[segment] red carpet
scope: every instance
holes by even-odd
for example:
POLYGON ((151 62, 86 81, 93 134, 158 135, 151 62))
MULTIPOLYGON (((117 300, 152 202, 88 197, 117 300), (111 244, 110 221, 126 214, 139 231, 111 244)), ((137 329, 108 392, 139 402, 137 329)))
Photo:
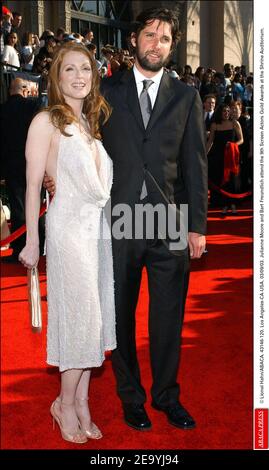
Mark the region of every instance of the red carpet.
MULTIPOLYGON (((101 441, 91 441, 79 446, 63 441, 58 428, 53 431, 49 408, 58 391, 59 381, 57 369, 46 365, 46 327, 41 334, 32 334, 29 323, 25 269, 21 266, 2 264, 1 358, 2 382, 2 449, 9 449, 234 449, 252 449, 252 211, 247 207, 239 212, 240 216, 221 219, 219 211, 210 211, 209 216, 208 252, 201 260, 192 262, 193 266, 183 334, 183 347, 180 371, 181 401, 195 418, 197 422, 197 428, 188 432, 169 426, 164 415, 151 408, 149 393, 146 408, 152 420, 153 427, 151 431, 142 433, 129 428, 123 423, 120 403, 115 393, 115 382, 109 357, 102 368, 95 371, 91 386, 91 405, 93 419, 102 430, 104 437, 101 441)), ((149 392, 151 382, 147 334, 147 287, 145 274, 143 281, 137 315, 137 329, 138 351, 144 387, 149 392)), ((43 259, 40 266, 41 289, 44 297, 43 310, 46 311, 45 292, 45 263, 43 259)))

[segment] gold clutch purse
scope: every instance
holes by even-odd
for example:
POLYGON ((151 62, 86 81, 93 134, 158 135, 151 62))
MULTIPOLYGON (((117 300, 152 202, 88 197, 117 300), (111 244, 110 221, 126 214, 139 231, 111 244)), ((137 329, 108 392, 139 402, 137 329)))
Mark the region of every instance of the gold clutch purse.
POLYGON ((40 292, 39 279, 38 268, 36 267, 28 270, 28 297, 30 313, 30 319, 33 332, 41 332, 42 328, 42 318, 41 303, 40 292))

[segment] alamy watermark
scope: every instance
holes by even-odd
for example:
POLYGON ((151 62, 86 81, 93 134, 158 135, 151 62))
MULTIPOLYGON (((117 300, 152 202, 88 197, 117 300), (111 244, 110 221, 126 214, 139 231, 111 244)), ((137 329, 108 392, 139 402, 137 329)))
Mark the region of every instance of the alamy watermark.
POLYGON ((144 238, 148 240, 152 240, 157 238, 168 241, 169 249, 177 251, 185 250, 188 245, 188 204, 182 204, 178 207, 174 204, 164 204, 160 203, 155 205, 149 203, 143 204, 135 204, 134 208, 125 203, 117 204, 111 208, 111 198, 106 204, 105 208, 101 208, 91 203, 85 204, 81 207, 79 214, 80 224, 80 228, 88 239, 110 239, 112 235, 115 240, 132 239, 140 240, 144 238), (96 223, 98 216, 101 217, 100 226, 96 223), (111 219, 117 218, 112 224, 111 219))

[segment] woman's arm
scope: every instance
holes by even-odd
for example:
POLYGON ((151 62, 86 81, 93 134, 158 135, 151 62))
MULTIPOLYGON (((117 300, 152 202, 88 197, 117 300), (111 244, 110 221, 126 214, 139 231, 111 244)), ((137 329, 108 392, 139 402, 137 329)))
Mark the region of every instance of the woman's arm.
POLYGON ((4 63, 9 63, 9 49, 8 45, 5 45, 3 50, 2 61, 4 63))
POLYGON ((49 115, 45 112, 40 112, 33 120, 30 126, 28 133, 26 145, 26 161, 27 165, 26 172, 27 185, 26 194, 26 224, 27 228, 26 245, 20 253, 19 258, 26 268, 31 268, 37 265, 39 257, 39 245, 38 224, 40 205, 40 193, 43 179, 45 172, 52 136, 54 128, 49 119, 49 115))
POLYGON ((34 50, 32 48, 32 52, 29 53, 27 49, 26 48, 22 48, 22 56, 25 63, 28 64, 31 60, 34 54, 34 50))
POLYGON ((215 133, 216 128, 216 124, 214 123, 212 123, 210 128, 210 132, 208 140, 206 144, 206 148, 207 154, 208 154, 213 144, 215 133))
POLYGON ((233 123, 236 134, 238 140, 236 141, 237 145, 239 145, 243 144, 244 141, 243 136, 242 129, 240 123, 236 120, 235 119, 233 123))

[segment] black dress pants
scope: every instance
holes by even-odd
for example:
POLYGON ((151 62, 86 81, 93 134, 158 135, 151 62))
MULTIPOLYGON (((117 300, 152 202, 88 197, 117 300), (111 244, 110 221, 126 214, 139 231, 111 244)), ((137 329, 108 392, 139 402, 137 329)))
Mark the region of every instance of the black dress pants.
POLYGON ((153 381, 151 392, 153 401, 160 406, 164 406, 174 403, 178 400, 179 388, 177 381, 177 375, 180 355, 181 333, 184 314, 184 310, 189 278, 189 250, 182 251, 182 256, 176 256, 170 253, 160 239, 152 243, 152 240, 133 240, 123 240, 114 247, 114 265, 116 317, 117 348, 112 354, 112 361, 117 383, 117 391, 122 402, 143 404, 146 400, 146 395, 140 379, 140 371, 137 357, 135 331, 135 315, 141 282, 142 268, 146 267, 148 277, 149 299, 149 335, 150 355, 153 381))

